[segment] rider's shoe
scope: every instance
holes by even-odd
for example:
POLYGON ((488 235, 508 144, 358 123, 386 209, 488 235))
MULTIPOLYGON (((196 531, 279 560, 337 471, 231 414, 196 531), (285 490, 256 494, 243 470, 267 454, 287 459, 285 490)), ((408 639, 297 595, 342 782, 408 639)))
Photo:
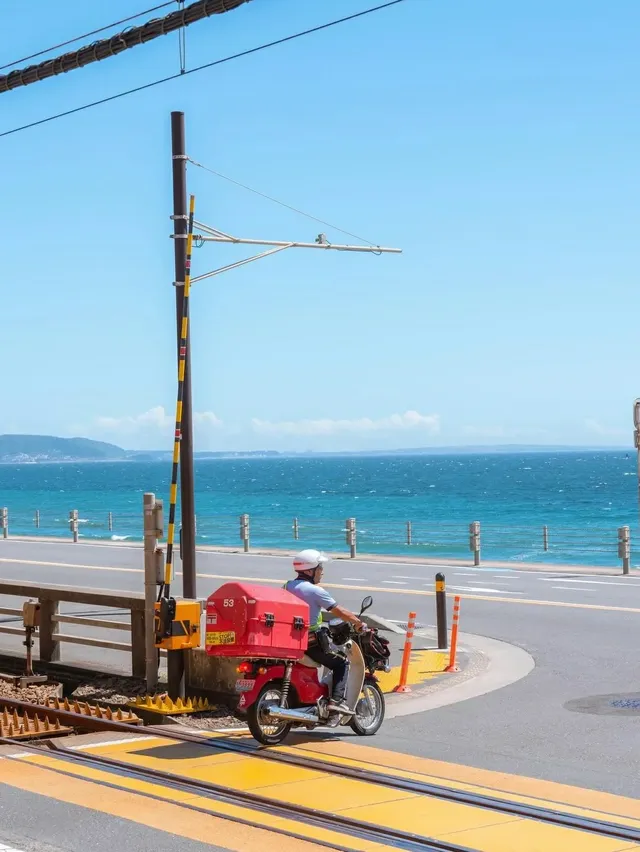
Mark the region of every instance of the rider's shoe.
POLYGON ((335 713, 341 715, 353 715, 354 711, 349 708, 345 701, 337 702, 333 700, 329 702, 328 709, 331 714, 335 713))

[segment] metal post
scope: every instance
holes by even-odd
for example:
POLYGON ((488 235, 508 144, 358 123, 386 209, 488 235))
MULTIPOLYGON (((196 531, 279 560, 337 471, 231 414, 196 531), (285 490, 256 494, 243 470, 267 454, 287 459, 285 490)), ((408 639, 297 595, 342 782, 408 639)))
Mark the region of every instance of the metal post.
POLYGON ((73 542, 76 543, 78 542, 78 510, 74 509, 69 511, 69 520, 70 530, 73 536, 73 542))
POLYGON ((40 529, 40 512, 39 510, 35 510, 35 514, 34 521, 36 529, 40 529))
POLYGON ((243 544, 243 549, 245 553, 249 553, 250 541, 249 515, 245 513, 240 516, 240 537, 243 544))
POLYGON ((548 526, 544 524, 543 529, 543 548, 546 553, 548 550, 549 539, 548 538, 548 526))
POLYGON ((113 530, 113 515, 111 511, 109 511, 108 514, 108 530, 111 531, 113 530))
POLYGON ((163 533, 162 502, 156 501, 155 494, 146 492, 143 496, 144 552, 144 577, 145 599, 144 637, 145 651, 145 671, 146 687, 149 692, 153 692, 157 688, 158 678, 158 654, 155 644, 154 621, 154 610, 158 584, 163 580, 163 556, 162 551, 158 546, 158 539, 163 533))
POLYGON ((480 522, 476 521, 470 524, 469 529, 470 538, 469 541, 469 547, 474 555, 474 566, 480 566, 480 551, 481 547, 480 536, 480 522))
POLYGON ((412 542, 412 522, 407 520, 406 525, 406 542, 408 546, 411 546, 412 542))
POLYGON ((293 536, 294 540, 298 540, 299 538, 299 523, 298 518, 294 518, 293 521, 293 536))
POLYGON ((625 575, 629 574, 630 570, 631 547, 630 536, 630 530, 629 526, 623 526, 618 529, 618 554, 622 561, 622 570, 625 575))
POLYGON ((637 451, 637 477, 638 499, 638 511, 640 517, 640 399, 636 399, 634 403, 634 410, 633 414, 634 424, 634 444, 637 451))
POLYGON ((446 598, 446 590, 445 575, 442 573, 437 573, 435 578, 436 598, 437 636, 439 649, 446 649, 448 644, 447 623, 446 598))
POLYGON ((4 540, 8 538, 8 507, 3 507, 0 512, 0 525, 2 529, 2 536, 4 540))
MULTIPOLYGON (((195 501, 194 490, 192 403, 189 334, 185 362, 180 451, 180 484, 181 514, 183 534, 182 557, 183 597, 196 599, 195 501)), ((187 242, 183 237, 187 235, 187 200, 185 127, 184 112, 171 112, 173 196, 175 276, 177 332, 178 346, 180 346, 187 242)))
POLYGON ((346 542, 350 550, 350 558, 355 558, 357 554, 357 539, 356 518, 348 518, 345 523, 346 535, 346 542))

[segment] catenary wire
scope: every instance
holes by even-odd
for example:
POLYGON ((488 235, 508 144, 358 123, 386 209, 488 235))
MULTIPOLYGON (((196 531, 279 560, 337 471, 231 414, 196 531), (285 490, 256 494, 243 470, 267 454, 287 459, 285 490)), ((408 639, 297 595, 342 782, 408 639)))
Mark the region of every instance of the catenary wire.
POLYGON ((385 3, 339 19, 275 40, 187 70, 182 73, 173 74, 122 92, 47 117, 0 133, 1 138, 101 105, 125 97, 206 69, 274 47, 329 28, 399 4, 406 0, 390 0, 385 3))

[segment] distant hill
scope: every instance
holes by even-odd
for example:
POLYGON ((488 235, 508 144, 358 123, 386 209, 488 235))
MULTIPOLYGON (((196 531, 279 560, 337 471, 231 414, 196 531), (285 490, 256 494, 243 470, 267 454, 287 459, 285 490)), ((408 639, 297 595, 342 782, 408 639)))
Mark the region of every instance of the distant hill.
POLYGON ((126 453, 123 449, 115 445, 83 438, 62 438, 51 436, 12 434, 0 435, 0 463, 59 461, 92 461, 126 459, 126 453))

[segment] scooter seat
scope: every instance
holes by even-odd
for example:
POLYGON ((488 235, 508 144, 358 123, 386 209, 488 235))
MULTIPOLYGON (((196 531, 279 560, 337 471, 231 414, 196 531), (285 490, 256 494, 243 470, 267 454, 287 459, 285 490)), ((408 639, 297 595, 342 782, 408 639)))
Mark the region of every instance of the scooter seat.
POLYGON ((309 657, 305 654, 300 660, 300 664, 308 667, 315 668, 321 668, 320 664, 316 662, 309 657))

